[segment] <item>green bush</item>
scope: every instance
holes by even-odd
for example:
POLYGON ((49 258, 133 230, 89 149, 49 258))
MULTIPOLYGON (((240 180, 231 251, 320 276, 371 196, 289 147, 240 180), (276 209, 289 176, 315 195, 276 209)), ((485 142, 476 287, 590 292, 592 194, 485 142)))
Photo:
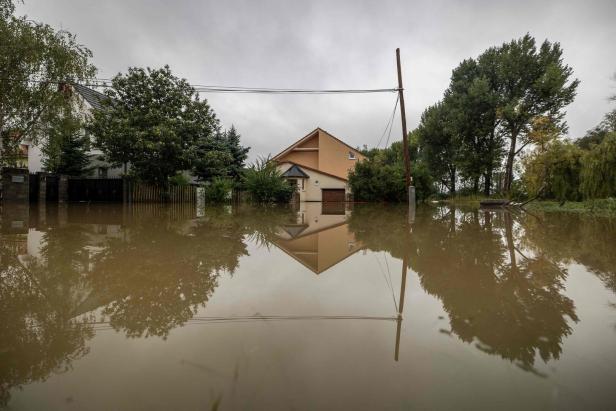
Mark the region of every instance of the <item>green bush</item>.
MULTIPOLYGON (((394 202, 407 202, 407 189, 405 181, 405 172, 402 157, 392 154, 392 149, 385 149, 368 159, 357 163, 354 170, 349 173, 349 185, 353 193, 355 201, 364 201, 373 202, 377 201, 394 202)), ((424 201, 432 192, 433 183, 427 169, 424 164, 416 162, 412 164, 411 172, 416 191, 416 201, 424 201)))
POLYGON ((180 186, 184 186, 189 184, 189 180, 185 175, 181 174, 177 174, 169 178, 169 182, 171 185, 180 186))
POLYGON ((231 191, 233 187, 233 182, 228 179, 217 177, 204 187, 205 201, 209 203, 223 203, 229 201, 231 197, 231 191))
POLYGON ((283 178, 281 172, 277 169, 276 164, 265 158, 259 160, 245 171, 242 182, 242 186, 249 194, 252 201, 258 203, 285 203, 290 201, 296 189, 283 178))

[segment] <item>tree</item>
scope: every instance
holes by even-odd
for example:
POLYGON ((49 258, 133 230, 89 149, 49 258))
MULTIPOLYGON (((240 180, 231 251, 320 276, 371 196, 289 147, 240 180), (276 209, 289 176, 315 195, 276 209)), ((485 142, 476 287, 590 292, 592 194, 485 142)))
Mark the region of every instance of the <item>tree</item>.
POLYGON ((88 171, 89 158, 88 154, 89 144, 89 139, 82 132, 81 122, 77 119, 72 117, 67 117, 60 120, 56 126, 51 128, 48 137, 44 143, 42 148, 43 158, 43 164, 47 172, 77 176, 82 175, 88 171))
POLYGON ((58 84, 62 82, 81 82, 86 81, 95 75, 96 69, 89 61, 92 56, 91 51, 78 43, 75 36, 64 30, 56 31, 47 24, 34 22, 25 17, 14 17, 14 5, 12 0, 0 0, 0 7, 0 79, 0 137, 2 137, 2 153, 1 162, 7 152, 15 151, 22 140, 28 139, 36 143, 44 135, 47 128, 62 117, 58 114, 72 107, 63 94, 58 92, 58 84))
POLYGON ((509 148, 506 160, 504 190, 509 192, 513 181, 513 171, 515 158, 530 142, 528 135, 533 119, 539 116, 547 116, 564 131, 566 126, 562 109, 574 100, 579 80, 571 80, 573 69, 562 62, 562 50, 559 43, 544 41, 538 50, 534 38, 527 33, 524 37, 504 44, 495 50, 489 49, 490 53, 495 52, 498 57, 498 82, 497 89, 500 98, 498 113, 502 121, 502 128, 509 140, 509 148))
POLYGON ((612 196, 616 196, 616 132, 612 132, 607 134, 601 143, 593 146, 590 150, 585 153, 582 160, 584 166, 581 177, 581 189, 586 198, 604 198, 612 196))
POLYGON ((232 158, 231 164, 230 165, 229 176, 235 180, 239 180, 243 171, 250 147, 243 147, 240 143, 240 136, 233 124, 230 129, 225 132, 225 137, 227 146, 232 158))
POLYGON ((103 109, 95 111, 88 128, 93 135, 95 146, 101 149, 112 163, 131 163, 131 173, 144 180, 167 187, 170 176, 176 175, 179 171, 191 169, 200 151, 200 144, 214 137, 219 130, 219 122, 206 100, 201 100, 196 92, 185 79, 175 77, 168 66, 160 69, 130 68, 127 74, 119 74, 112 79, 112 88, 106 92, 109 99, 105 101, 103 109))
POLYGON ((218 132, 214 135, 206 135, 196 141, 195 153, 192 171, 200 180, 207 181, 211 181, 217 178, 226 177, 230 175, 233 164, 233 157, 227 144, 225 133, 218 132))
POLYGON ((419 145, 422 149, 422 157, 425 159, 427 167, 433 178, 441 183, 448 188, 451 195, 455 194, 456 190, 457 168, 458 164, 460 143, 452 131, 451 124, 451 108, 446 102, 440 102, 435 105, 428 107, 422 114, 419 127, 416 131, 419 145))
POLYGON ((451 133, 455 135, 459 145, 458 166, 463 177, 473 182, 473 192, 477 193, 480 177, 484 177, 484 194, 488 196, 491 192, 493 170, 501 163, 503 142, 502 136, 496 130, 498 122, 497 113, 498 96, 494 89, 494 57, 492 53, 485 53, 479 60, 468 59, 463 61, 452 73, 450 85, 445 94, 445 103, 449 108, 450 127, 451 133))
MULTIPOLYGON (((403 148, 402 142, 394 142, 390 147, 383 149, 374 149, 370 151, 367 159, 357 163, 355 167, 349 174, 349 183, 355 200, 366 201, 406 202, 408 197, 405 179, 403 148)), ((425 200, 432 192, 432 181, 425 163, 419 156, 419 149, 417 139, 417 131, 412 131, 409 135, 409 153, 413 165, 412 170, 413 183, 416 189, 416 197, 418 201, 425 200)))

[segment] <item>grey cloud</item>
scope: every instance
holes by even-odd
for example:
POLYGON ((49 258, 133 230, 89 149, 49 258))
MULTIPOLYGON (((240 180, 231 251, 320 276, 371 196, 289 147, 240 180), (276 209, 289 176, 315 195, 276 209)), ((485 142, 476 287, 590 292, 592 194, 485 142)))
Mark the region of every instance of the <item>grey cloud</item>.
MULTIPOLYGON (((93 50, 100 77, 109 77, 132 66, 161 66, 169 63, 175 73, 197 84, 317 88, 361 88, 392 87, 396 85, 394 51, 397 46, 402 50, 409 128, 415 127, 424 108, 438 100, 447 86, 451 70, 464 58, 478 55, 485 49, 529 32, 539 40, 560 41, 565 51, 565 59, 581 82, 577 99, 568 109, 567 119, 572 137, 577 137, 598 123, 611 106, 606 97, 615 92, 611 76, 616 70, 613 41, 616 37, 616 1, 516 1, 423 1, 163 1, 25 0, 18 10, 34 19, 67 29, 78 35, 79 40, 93 50)), ((282 96, 207 94, 208 99, 226 127, 234 123, 252 149, 251 158, 275 152, 319 125, 355 146, 376 145, 393 107, 395 95, 282 96)), ((391 138, 400 140, 401 134, 398 117, 391 138)))

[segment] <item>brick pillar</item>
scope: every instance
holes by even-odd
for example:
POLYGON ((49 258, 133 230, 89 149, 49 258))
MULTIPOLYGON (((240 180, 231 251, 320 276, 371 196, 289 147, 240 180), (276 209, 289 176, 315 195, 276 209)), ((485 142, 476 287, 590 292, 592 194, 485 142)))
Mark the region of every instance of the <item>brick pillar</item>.
POLYGON ((39 195, 38 193, 39 198, 38 200, 39 204, 41 203, 45 203, 47 198, 46 193, 47 181, 47 177, 46 173, 40 172, 37 173, 37 174, 39 181, 39 195))
POLYGON ((68 176, 66 175, 60 175, 58 181, 58 202, 60 203, 64 203, 68 202, 68 176))
POLYGON ((2 168, 2 198, 4 202, 29 202, 29 174, 28 169, 14 168, 2 168))

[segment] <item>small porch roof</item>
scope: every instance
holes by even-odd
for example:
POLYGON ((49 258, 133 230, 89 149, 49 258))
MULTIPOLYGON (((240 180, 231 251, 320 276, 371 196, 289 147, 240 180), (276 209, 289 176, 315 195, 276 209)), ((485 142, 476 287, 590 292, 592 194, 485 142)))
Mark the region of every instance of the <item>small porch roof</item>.
POLYGON ((282 177, 289 178, 309 178, 309 177, 299 166, 294 164, 287 171, 282 174, 282 177))

